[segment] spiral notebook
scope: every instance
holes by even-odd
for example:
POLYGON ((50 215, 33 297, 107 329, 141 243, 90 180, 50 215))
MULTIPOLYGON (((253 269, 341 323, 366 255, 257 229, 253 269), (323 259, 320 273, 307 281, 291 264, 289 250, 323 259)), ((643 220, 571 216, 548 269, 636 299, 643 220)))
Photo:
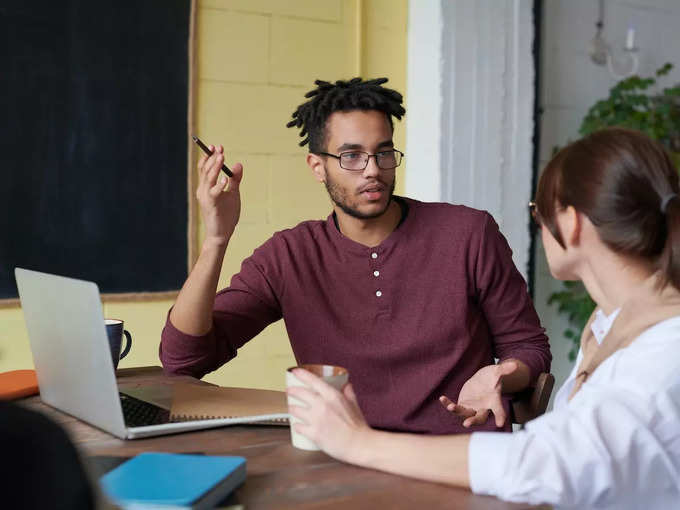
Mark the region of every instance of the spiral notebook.
POLYGON ((174 386, 173 399, 170 411, 170 421, 184 421, 229 418, 242 419, 238 422, 288 426, 288 413, 286 396, 285 392, 259 389, 226 387, 185 383, 179 383, 174 386))

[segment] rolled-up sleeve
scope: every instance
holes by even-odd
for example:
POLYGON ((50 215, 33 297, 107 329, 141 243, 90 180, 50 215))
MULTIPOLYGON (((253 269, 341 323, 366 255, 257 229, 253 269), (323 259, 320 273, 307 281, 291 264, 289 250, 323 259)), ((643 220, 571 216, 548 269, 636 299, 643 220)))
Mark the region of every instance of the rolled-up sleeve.
POLYGON ((199 378, 227 361, 230 357, 220 360, 216 353, 216 344, 214 330, 203 336, 190 335, 182 332, 175 327, 170 320, 169 313, 161 337, 161 342, 159 348, 159 357, 166 375, 188 375, 199 378))
POLYGON ((187 334, 177 329, 171 322, 168 315, 161 337, 159 356, 166 374, 171 375, 189 375, 199 378, 215 370, 236 356, 238 349, 258 334, 268 325, 282 318, 281 308, 276 294, 271 283, 272 277, 266 263, 269 251, 266 244, 256 250, 254 254, 243 262, 240 272, 233 277, 229 287, 217 293, 214 305, 211 330, 204 336, 196 336, 187 334))

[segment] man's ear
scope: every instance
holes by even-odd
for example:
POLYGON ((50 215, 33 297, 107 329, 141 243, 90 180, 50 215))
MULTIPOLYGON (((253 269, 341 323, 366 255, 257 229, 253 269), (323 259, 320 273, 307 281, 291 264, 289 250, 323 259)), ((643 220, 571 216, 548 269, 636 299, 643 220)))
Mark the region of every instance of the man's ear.
POLYGON ((581 214, 572 206, 568 206, 562 216, 562 222, 561 231, 563 234, 565 242, 567 246, 578 246, 580 243, 583 225, 583 219, 581 214))
POLYGON ((310 153, 306 156, 306 162, 312 171, 317 181, 321 182, 325 182, 326 176, 324 161, 322 157, 316 154, 310 153))

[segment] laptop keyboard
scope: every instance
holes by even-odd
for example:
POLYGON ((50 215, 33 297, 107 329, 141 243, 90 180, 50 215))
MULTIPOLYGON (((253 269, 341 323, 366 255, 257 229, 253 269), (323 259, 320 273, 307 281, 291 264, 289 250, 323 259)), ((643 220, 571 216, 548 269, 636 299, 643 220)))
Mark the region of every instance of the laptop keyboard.
POLYGON ((119 393, 126 427, 136 427, 153 425, 167 423, 169 422, 169 411, 150 403, 138 399, 129 395, 123 393, 119 393))

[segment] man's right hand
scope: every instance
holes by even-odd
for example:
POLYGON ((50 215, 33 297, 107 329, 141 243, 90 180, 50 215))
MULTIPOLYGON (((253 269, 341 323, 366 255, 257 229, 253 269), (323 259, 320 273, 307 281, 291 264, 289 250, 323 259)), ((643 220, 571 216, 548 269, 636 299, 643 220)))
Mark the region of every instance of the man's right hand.
POLYGON ((239 187, 243 174, 243 168, 241 164, 237 163, 231 167, 233 177, 228 178, 220 171, 224 161, 223 147, 210 145, 209 149, 214 153, 210 156, 204 155, 198 162, 199 183, 196 193, 205 227, 205 240, 226 243, 232 235, 239 220, 241 207, 239 187))
POLYGON ((189 335, 200 336, 207 334, 212 327, 212 312, 221 269, 228 242, 238 222, 240 214, 240 199, 239 186, 243 173, 242 165, 238 163, 232 166, 233 177, 228 179, 220 173, 224 158, 222 145, 217 148, 211 145, 209 149, 214 153, 210 156, 205 156, 200 159, 198 167, 199 173, 199 183, 196 193, 205 227, 205 239, 197 260, 181 290, 170 313, 170 320, 177 329, 189 335))

